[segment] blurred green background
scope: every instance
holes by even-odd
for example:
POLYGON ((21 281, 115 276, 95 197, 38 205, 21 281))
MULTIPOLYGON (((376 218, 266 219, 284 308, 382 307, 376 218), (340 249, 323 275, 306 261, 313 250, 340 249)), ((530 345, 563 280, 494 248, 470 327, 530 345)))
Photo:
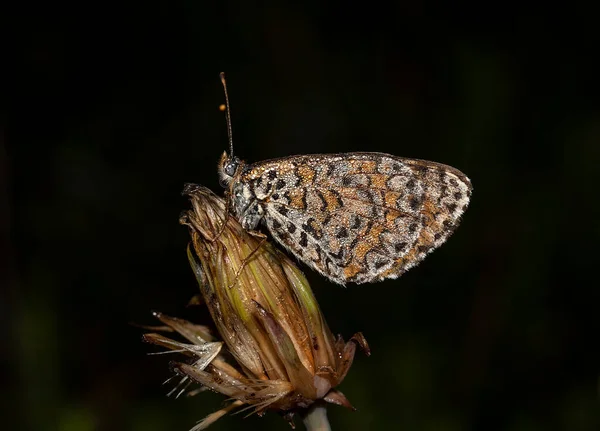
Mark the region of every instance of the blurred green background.
MULTIPOLYGON (((219 191, 215 165, 227 142, 224 116, 217 108, 224 98, 217 73, 227 72, 237 154, 250 162, 299 153, 373 151, 437 161, 458 167, 473 180, 473 201, 454 237, 419 266, 396 281, 341 288, 306 270, 332 330, 347 337, 362 330, 373 348, 371 358, 360 354, 341 389, 360 411, 329 409, 333 429, 472 430, 594 430, 600 428, 599 375, 600 363, 597 266, 599 227, 600 106, 597 15, 586 9, 503 3, 360 3, 307 1, 260 8, 250 2, 150 1, 51 2, 41 6, 21 6, 11 41, 17 53, 0 155, 0 219, 3 272, 0 293, 0 334, 2 430, 183 430, 222 405, 223 397, 209 392, 178 400, 167 398, 170 356, 146 356, 157 349, 141 342, 142 331, 129 323, 153 324, 151 309, 207 323, 207 313, 184 306, 198 290, 186 259, 187 230, 178 224, 179 212, 189 205, 179 194, 185 182, 197 182, 219 191)), ((212 430, 288 429, 276 414, 262 418, 237 416, 222 418, 212 430)))

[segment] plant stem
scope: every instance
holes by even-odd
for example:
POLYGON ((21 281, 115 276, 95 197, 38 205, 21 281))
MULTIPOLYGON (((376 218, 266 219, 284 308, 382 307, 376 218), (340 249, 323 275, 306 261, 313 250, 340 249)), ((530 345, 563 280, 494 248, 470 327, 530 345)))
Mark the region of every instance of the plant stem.
POLYGON ((332 431, 327 417, 326 408, 321 405, 315 404, 310 407, 307 413, 304 417, 303 422, 307 430, 308 431, 332 431))

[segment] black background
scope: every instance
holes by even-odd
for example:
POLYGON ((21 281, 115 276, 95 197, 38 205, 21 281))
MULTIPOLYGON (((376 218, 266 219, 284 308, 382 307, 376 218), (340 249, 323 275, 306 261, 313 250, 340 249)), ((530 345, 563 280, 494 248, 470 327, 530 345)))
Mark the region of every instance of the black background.
MULTIPOLYGON (((598 169, 600 162, 600 121, 597 14, 570 3, 561 7, 500 3, 480 4, 304 2, 261 7, 249 2, 124 2, 27 4, 19 13, 11 43, 16 49, 15 73, 8 83, 9 102, 0 155, 2 254, 3 277, 0 301, 2 406, 2 428, 36 430, 184 430, 222 405, 223 397, 210 393, 177 400, 166 397, 169 356, 146 356, 156 349, 139 341, 142 331, 129 322, 152 324, 151 309, 206 322, 206 313, 184 307, 197 288, 185 257, 187 230, 178 224, 179 211, 188 207, 180 192, 185 182, 198 182, 220 193, 215 164, 227 144, 219 71, 227 72, 237 155, 251 162, 287 155, 318 152, 376 151, 437 161, 458 167, 472 179, 474 192, 471 205, 453 238, 423 263, 396 281, 341 288, 306 270, 332 330, 347 336, 363 330, 374 352, 369 359, 360 354, 341 389, 360 411, 352 413, 333 406, 329 411, 333 429, 476 430, 590 430, 599 428, 599 286, 593 274, 599 230, 598 169)), ((235 416, 221 419, 213 429, 287 429, 285 422, 272 413, 264 418, 235 416)))

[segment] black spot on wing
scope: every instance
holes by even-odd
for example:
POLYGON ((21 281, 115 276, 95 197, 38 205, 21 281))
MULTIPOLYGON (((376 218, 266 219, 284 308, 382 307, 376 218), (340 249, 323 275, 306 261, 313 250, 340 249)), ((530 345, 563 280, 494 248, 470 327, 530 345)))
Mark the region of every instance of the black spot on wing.
POLYGON ((342 248, 341 247, 338 253, 329 252, 330 256, 339 261, 340 261, 343 259, 344 255, 344 249, 342 248))
POLYGON ((291 202, 291 197, 289 191, 290 190, 286 190, 283 196, 286 201, 286 202, 288 206, 291 202))
POLYGON ((309 218, 306 223, 302 224, 302 229, 316 239, 319 240, 322 238, 322 232, 320 232, 314 228, 315 221, 313 218, 309 218))
POLYGON ((340 193, 333 189, 332 190, 331 188, 330 193, 335 196, 337 204, 338 204, 339 208, 342 208, 344 205, 344 203, 340 194, 340 193))
POLYGON ((329 163, 326 174, 328 177, 332 177, 334 173, 335 169, 335 164, 333 163, 329 163))
POLYGON ((301 200, 302 202, 303 209, 306 209, 308 206, 307 202, 306 193, 303 193, 301 200))
POLYGON ((346 228, 347 227, 341 227, 338 232, 337 231, 336 237, 341 239, 342 238, 347 238, 348 236, 348 232, 346 228))
POLYGON ((417 251, 420 253, 427 253, 431 250, 432 250, 431 246, 425 245, 420 245, 417 247, 417 251))
POLYGON ((418 210, 422 202, 422 200, 421 196, 413 195, 409 197, 409 204, 410 208, 414 211, 418 210))
POLYGON ((325 197, 322 192, 319 189, 315 190, 315 191, 317 195, 321 201, 321 211, 325 211, 327 208, 327 201, 325 198, 325 197))
POLYGON ((289 212, 288 208, 282 205, 278 205, 277 207, 277 211, 282 215, 285 217, 287 217, 289 212))
POLYGON ((399 253, 404 252, 408 244, 407 242, 399 242, 395 244, 394 247, 395 252, 399 253))
POLYGON ((306 232, 302 231, 300 235, 299 245, 304 248, 306 248, 308 244, 308 240, 306 232))
POLYGON ((376 270, 378 270, 380 269, 388 263, 389 263, 388 261, 381 259, 377 259, 379 260, 376 260, 374 265, 376 270))

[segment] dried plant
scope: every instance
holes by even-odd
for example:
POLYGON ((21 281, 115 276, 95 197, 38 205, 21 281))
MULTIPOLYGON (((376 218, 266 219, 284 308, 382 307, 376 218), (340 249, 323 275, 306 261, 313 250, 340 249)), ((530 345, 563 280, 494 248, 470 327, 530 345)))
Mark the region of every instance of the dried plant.
POLYGON ((188 184, 183 192, 190 197, 192 209, 183 213, 180 222, 190 228, 191 240, 188 250, 189 261, 198 281, 203 301, 209 310, 221 340, 217 341, 207 328, 158 313, 154 313, 166 326, 184 336, 190 343, 178 342, 157 333, 145 334, 145 340, 189 355, 190 361, 173 363, 174 370, 181 378, 179 389, 184 392, 190 381, 225 395, 232 401, 227 406, 203 419, 191 431, 203 430, 227 412, 237 409, 262 414, 269 410, 280 413, 293 425, 293 416, 299 413, 308 429, 329 429, 323 405, 328 402, 353 409, 345 396, 336 389, 345 377, 352 363, 357 345, 369 354, 368 345, 361 333, 357 333, 346 343, 341 337, 335 338, 328 327, 304 275, 291 260, 263 237, 245 231, 235 218, 228 216, 224 201, 204 187, 188 184))

